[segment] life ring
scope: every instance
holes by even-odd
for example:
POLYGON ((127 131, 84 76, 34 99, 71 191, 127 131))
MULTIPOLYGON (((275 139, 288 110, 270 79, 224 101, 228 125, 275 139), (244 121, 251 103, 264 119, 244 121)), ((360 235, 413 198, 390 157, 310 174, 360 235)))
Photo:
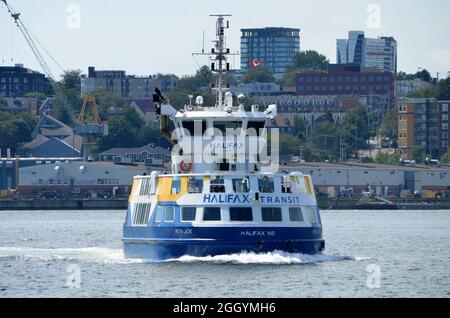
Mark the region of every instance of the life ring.
POLYGON ((183 173, 189 173, 191 170, 193 166, 192 162, 188 162, 188 163, 183 160, 184 161, 181 161, 179 165, 180 169, 183 173))

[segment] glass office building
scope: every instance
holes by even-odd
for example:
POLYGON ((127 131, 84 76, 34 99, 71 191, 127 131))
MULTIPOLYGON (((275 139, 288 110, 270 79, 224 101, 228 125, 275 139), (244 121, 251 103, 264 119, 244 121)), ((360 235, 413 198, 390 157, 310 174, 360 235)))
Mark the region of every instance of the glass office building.
POLYGON ((278 79, 282 78, 287 66, 292 63, 293 55, 300 51, 300 29, 286 28, 277 28, 272 27, 268 28, 246 29, 241 29, 241 70, 244 74, 252 67, 250 63, 253 59, 262 62, 273 74, 278 79))

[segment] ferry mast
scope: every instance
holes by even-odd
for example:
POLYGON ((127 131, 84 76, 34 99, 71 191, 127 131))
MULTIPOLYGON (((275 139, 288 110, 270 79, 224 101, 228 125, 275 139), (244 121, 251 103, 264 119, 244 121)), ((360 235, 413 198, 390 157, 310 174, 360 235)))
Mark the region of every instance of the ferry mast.
POLYGON ((214 47, 211 51, 211 53, 193 53, 193 55, 205 55, 212 56, 211 71, 217 74, 217 78, 216 83, 212 85, 213 89, 217 90, 217 107, 222 108, 223 106, 223 94, 224 90, 228 88, 224 80, 224 74, 230 70, 230 65, 227 61, 227 56, 236 55, 240 55, 237 53, 231 53, 229 48, 226 47, 226 43, 225 30, 230 28, 229 21, 225 21, 225 17, 231 17, 231 14, 211 14, 210 17, 217 17, 216 28, 216 40, 212 41, 215 43, 214 47))

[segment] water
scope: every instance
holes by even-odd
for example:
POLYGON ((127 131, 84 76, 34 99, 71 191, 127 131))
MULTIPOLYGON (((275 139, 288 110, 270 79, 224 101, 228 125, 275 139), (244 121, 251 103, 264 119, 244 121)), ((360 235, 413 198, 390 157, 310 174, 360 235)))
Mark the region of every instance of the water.
POLYGON ((121 250, 121 228, 125 212, 119 211, 32 211, 26 212, 0 212, 0 297, 450 297, 450 211, 322 211, 322 218, 327 248, 323 255, 312 256, 277 252, 260 255, 250 253, 199 258, 186 256, 169 262, 155 263, 124 259, 121 250), (380 288, 369 288, 367 283, 380 269, 380 288), (71 279, 79 267, 80 273, 80 288, 71 288, 77 280, 71 279), (368 267, 376 272, 367 272, 368 267))

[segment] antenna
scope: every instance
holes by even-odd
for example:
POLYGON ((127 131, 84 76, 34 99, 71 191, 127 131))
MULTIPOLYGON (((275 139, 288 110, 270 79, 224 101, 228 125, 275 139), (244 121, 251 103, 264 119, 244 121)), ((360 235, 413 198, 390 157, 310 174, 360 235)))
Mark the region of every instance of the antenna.
POLYGON ((240 55, 237 53, 231 53, 230 49, 226 48, 225 28, 227 30, 230 26, 229 21, 224 22, 224 17, 231 17, 231 14, 211 14, 210 17, 217 17, 216 28, 216 40, 212 41, 214 43, 214 47, 212 48, 210 53, 205 53, 203 46, 202 53, 193 53, 192 56, 199 55, 207 55, 211 57, 211 71, 218 74, 216 83, 211 86, 218 91, 217 102, 218 107, 223 107, 223 92, 226 88, 224 85, 223 75, 230 70, 230 65, 227 61, 227 56, 240 55))

